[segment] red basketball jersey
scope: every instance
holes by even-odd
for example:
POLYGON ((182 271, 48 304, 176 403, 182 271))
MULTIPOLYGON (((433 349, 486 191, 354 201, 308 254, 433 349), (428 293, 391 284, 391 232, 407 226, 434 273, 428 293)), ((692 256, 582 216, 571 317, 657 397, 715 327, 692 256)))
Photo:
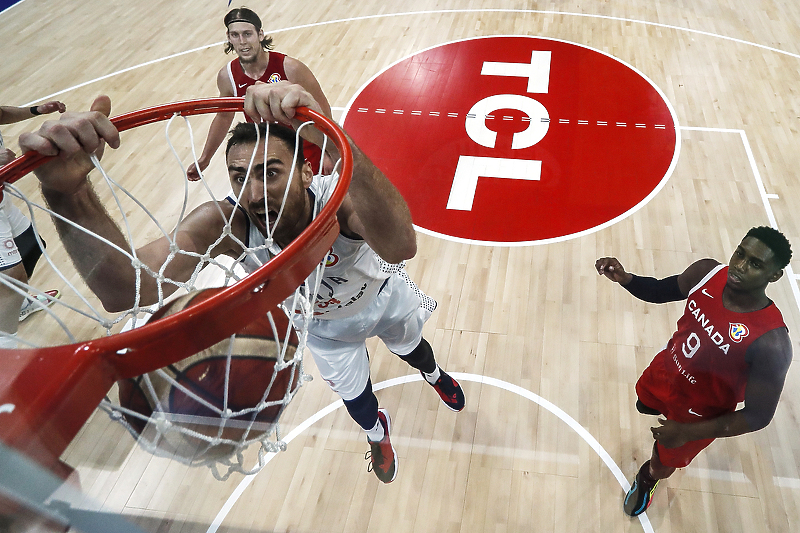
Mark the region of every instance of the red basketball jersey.
MULTIPOLYGON (((244 96, 247 88, 259 81, 266 83, 273 83, 285 80, 287 79, 284 69, 284 64, 285 54, 270 50, 268 58, 268 65, 263 75, 259 79, 254 79, 248 76, 244 71, 238 58, 231 60, 228 65, 228 72, 234 91, 235 96, 239 97, 244 96)), ((251 118, 247 117, 248 122, 252 122, 251 118)))
MULTIPOLYGON (((238 58, 234 59, 230 61, 227 68, 230 80, 234 91, 234 95, 238 97, 244 96, 247 88, 259 81, 267 83, 273 83, 288 80, 284 69, 285 54, 270 50, 267 68, 262 76, 257 80, 250 77, 245 73, 238 58)), ((304 140, 303 143, 305 159, 311 163, 314 174, 318 174, 322 152, 320 148, 314 144, 304 140)), ((254 122, 249 116, 245 115, 246 122, 254 122)))
POLYGON ((658 353, 637 383, 636 390, 642 403, 659 410, 671 419, 681 422, 690 422, 717 416, 735 410, 737 403, 743 401, 748 371, 745 355, 749 345, 765 333, 785 325, 781 314, 773 302, 763 309, 747 313, 739 313, 725 309, 721 297, 727 280, 728 267, 721 265, 714 269, 690 291, 682 318, 677 323, 678 327, 664 350, 658 353))

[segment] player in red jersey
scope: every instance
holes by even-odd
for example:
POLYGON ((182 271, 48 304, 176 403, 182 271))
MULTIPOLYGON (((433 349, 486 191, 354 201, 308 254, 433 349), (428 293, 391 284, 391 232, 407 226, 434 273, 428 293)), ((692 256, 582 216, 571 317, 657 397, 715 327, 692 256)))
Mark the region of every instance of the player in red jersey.
POLYGON ((677 323, 678 327, 666 347, 657 354, 636 384, 637 409, 644 414, 661 415, 658 426, 651 428, 655 442, 650 460, 642 465, 624 501, 624 511, 635 517, 647 509, 659 480, 669 477, 676 469, 687 466, 696 455, 716 438, 734 436, 759 430, 768 425, 774 415, 792 357, 791 343, 781 313, 765 293, 767 285, 780 279, 792 256, 789 241, 779 232, 767 226, 750 229, 734 252, 727 267, 712 259, 699 260, 688 267, 683 273, 660 280, 636 276, 627 272, 615 257, 596 260, 597 272, 618 283, 639 299, 654 303, 687 300, 684 313, 677 323), (744 408, 736 410, 738 402, 744 402, 744 408))
MULTIPOLYGON (((226 53, 234 51, 238 57, 219 70, 217 77, 217 85, 220 97, 244 96, 247 87, 258 82, 270 83, 287 80, 301 86, 309 92, 320 105, 324 114, 331 118, 330 106, 316 78, 309 68, 299 60, 278 52, 272 51, 272 38, 264 35, 261 21, 257 14, 250 9, 242 7, 233 9, 226 14, 224 21, 227 31, 226 53)), ((219 113, 213 120, 202 152, 198 160, 201 171, 206 169, 215 153, 230 129, 235 113, 219 113)), ((312 143, 304 142, 304 151, 307 160, 311 163, 314 174, 319 173, 319 165, 321 158, 321 150, 312 143)), ((189 180, 194 181, 199 180, 199 173, 193 162, 187 172, 189 180)), ((249 117, 245 116, 246 120, 252 121, 249 117)))

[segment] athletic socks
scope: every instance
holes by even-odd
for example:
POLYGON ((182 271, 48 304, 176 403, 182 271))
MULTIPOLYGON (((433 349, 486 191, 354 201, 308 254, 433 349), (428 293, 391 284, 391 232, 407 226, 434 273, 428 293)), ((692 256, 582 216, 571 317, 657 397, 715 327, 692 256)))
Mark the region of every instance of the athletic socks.
POLYGON ((17 334, 12 334, 9 336, 0 336, 0 348, 5 349, 17 349, 18 347, 17 334))
POLYGON ((366 431, 369 431, 369 428, 373 428, 378 416, 378 409, 379 407, 377 397, 374 395, 370 379, 368 380, 365 388, 359 396, 351 400, 342 400, 351 417, 358 425, 366 431))
POLYGON ((430 373, 421 372, 423 376, 428 383, 432 385, 436 384, 441 375, 441 371, 437 364, 434 371, 430 373))
POLYGON ((653 485, 657 484, 659 480, 655 479, 650 474, 649 461, 646 468, 642 468, 640 473, 641 479, 643 482, 649 485, 653 485))
POLYGON ((376 421, 375 425, 372 429, 366 430, 367 438, 370 442, 378 442, 382 440, 385 436, 385 429, 379 418, 376 421))

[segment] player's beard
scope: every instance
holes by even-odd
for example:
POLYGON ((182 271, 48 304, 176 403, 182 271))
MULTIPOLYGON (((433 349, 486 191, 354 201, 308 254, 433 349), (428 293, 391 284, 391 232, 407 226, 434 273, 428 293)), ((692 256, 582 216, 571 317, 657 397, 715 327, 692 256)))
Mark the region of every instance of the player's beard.
POLYGON ((256 51, 256 53, 249 57, 244 57, 239 55, 240 64, 244 65, 248 65, 255 64, 258 60, 261 55, 259 51, 261 49, 259 44, 259 48, 251 49, 256 51))

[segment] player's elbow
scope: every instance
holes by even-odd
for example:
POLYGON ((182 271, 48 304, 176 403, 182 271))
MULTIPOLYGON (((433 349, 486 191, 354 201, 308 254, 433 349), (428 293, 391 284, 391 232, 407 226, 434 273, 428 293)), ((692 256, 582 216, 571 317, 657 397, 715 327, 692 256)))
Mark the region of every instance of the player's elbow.
POLYGON ((765 428, 771 421, 773 416, 773 412, 752 412, 745 409, 743 415, 751 432, 758 431, 765 428))
POLYGON ((416 255, 417 251, 416 235, 413 229, 410 234, 394 239, 391 245, 382 248, 378 253, 381 258, 388 263, 396 264, 412 258, 416 255))
POLYGON ((121 283, 118 291, 116 287, 111 290, 100 290, 94 291, 99 298, 102 305, 105 310, 110 313, 121 313, 129 310, 138 304, 139 307, 146 307, 158 303, 158 293, 150 290, 146 287, 141 287, 138 302, 136 298, 136 289, 121 283))
POLYGON ((413 258, 416 254, 416 249, 414 246, 414 250, 406 250, 408 251, 396 250, 386 251, 380 254, 379 254, 381 258, 388 263, 397 264, 409 259, 413 258))
POLYGON ((412 227, 407 233, 397 251, 398 260, 393 262, 397 263, 413 258, 417 252, 416 234, 412 227))
POLYGON ((101 299, 101 304, 106 311, 110 313, 120 313, 128 310, 133 307, 133 300, 129 298, 122 298, 114 296, 109 296, 101 299))
POLYGON ((102 273, 94 272, 86 276, 84 280, 92 292, 99 300, 104 310, 109 313, 119 313, 130 309, 134 306, 136 292, 135 285, 117 277, 105 276, 102 273))

